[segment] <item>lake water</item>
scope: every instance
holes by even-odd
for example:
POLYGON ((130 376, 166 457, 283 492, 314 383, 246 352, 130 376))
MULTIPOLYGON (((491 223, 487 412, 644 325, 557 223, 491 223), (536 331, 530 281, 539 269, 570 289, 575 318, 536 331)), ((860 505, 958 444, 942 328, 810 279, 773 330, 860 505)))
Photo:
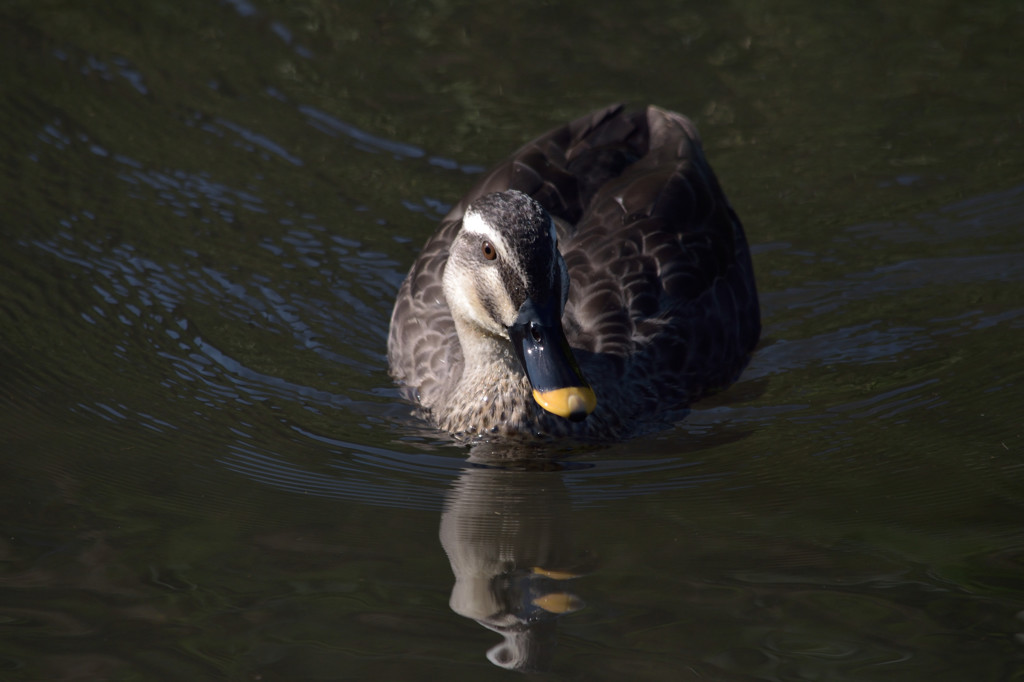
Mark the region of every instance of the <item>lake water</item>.
POLYGON ((510 680, 505 668, 546 669, 551 680, 1024 680, 1024 4, 1013 2, 460 3, 182 2, 42 3, 12 0, 0 6, 0 443, 0 680, 510 680), (497 469, 415 421, 387 375, 385 344, 393 294, 435 222, 487 166, 548 128, 619 99, 689 113, 752 243, 764 314, 764 341, 741 380, 668 429, 620 444, 571 452, 560 461, 497 469))

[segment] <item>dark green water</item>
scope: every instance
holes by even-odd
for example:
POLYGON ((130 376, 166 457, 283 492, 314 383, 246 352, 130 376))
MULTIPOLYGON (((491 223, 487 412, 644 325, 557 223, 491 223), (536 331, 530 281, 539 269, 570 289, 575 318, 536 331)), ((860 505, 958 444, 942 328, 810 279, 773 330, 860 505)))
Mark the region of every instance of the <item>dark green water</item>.
POLYGON ((1021 2, 665 3, 294 3, 8 2, 0 5, 0 636, 1 680, 474 680, 513 677, 492 662, 523 656, 557 680, 1024 680, 1024 6, 1021 2), (481 468, 410 419, 387 375, 384 348, 393 294, 434 223, 487 165, 553 125, 615 100, 650 102, 691 114, 752 242, 764 309, 765 341, 742 380, 663 433, 574 456, 561 469, 512 471, 481 468), (535 626, 506 638, 488 629, 514 610, 535 626))

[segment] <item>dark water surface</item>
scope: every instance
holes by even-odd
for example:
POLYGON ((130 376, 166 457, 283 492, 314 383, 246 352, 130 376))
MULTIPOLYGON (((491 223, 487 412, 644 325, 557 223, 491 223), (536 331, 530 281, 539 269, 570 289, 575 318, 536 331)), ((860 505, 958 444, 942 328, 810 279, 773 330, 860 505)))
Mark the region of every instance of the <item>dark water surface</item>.
POLYGON ((512 677, 498 666, 549 667, 554 680, 1024 680, 1024 6, 1021 2, 663 3, 421 3, 121 2, 89 3, 10 0, 0 5, 0 437, 0 680, 472 680, 512 677), (411 419, 387 376, 384 349, 393 293, 435 222, 487 165, 553 125, 615 100, 656 104, 691 114, 753 244, 766 322, 763 344, 742 380, 666 431, 614 446, 575 453, 561 466, 489 469, 411 419))

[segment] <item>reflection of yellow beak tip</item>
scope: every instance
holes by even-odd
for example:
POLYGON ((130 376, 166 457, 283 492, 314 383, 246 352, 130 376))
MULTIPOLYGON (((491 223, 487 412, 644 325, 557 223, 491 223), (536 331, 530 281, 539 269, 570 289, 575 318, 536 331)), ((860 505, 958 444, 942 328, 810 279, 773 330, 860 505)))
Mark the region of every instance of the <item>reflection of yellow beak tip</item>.
POLYGON ((595 409, 597 402, 596 395, 588 386, 555 389, 542 392, 537 390, 533 390, 533 397, 540 406, 547 411, 572 421, 579 421, 583 419, 595 409))
POLYGON ((556 580, 568 580, 580 577, 580 574, 564 571, 550 570, 539 567, 533 567, 531 571, 535 574, 544 576, 556 580))
POLYGON ((584 605, 582 601, 574 595, 567 593, 555 593, 543 595, 534 599, 531 602, 536 606, 552 614, 561 615, 572 613, 581 610, 584 605))

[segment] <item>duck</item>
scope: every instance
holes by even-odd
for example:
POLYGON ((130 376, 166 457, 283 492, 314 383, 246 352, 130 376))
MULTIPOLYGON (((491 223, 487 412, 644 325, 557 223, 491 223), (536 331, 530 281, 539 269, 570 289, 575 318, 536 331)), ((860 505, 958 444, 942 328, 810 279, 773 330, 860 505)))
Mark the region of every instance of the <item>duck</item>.
POLYGON ((695 401, 734 382, 748 363, 761 333, 760 309, 750 251, 743 227, 706 159, 695 124, 681 114, 651 105, 633 111, 618 103, 593 112, 541 135, 486 172, 446 215, 420 251, 398 291, 391 318, 387 346, 390 374, 423 419, 457 440, 501 443, 542 440, 617 441, 673 422, 695 401))

